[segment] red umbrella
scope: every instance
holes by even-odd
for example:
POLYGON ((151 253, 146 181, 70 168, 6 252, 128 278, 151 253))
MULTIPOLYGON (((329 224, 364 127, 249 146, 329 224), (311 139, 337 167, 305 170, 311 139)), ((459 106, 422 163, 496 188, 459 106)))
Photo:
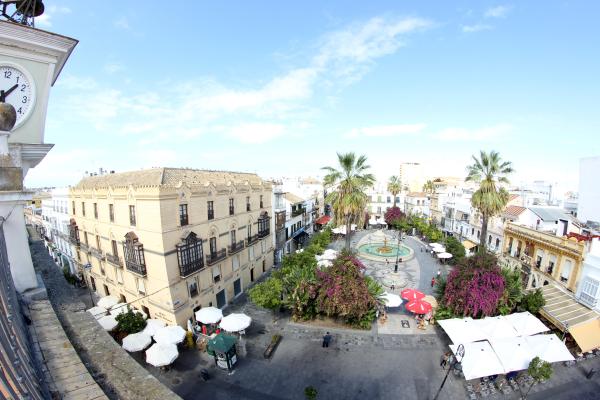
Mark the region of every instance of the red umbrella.
POLYGON ((425 314, 432 310, 432 308, 431 304, 425 301, 421 300, 414 300, 405 305, 406 309, 416 314, 425 314))
POLYGON ((401 297, 406 300, 411 301, 417 300, 421 299, 425 297, 425 294, 415 289, 403 289, 401 293, 401 297))

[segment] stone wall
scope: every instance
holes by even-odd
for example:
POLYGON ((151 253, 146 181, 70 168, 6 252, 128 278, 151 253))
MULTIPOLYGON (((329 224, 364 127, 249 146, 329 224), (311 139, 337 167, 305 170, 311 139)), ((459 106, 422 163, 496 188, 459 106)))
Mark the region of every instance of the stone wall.
POLYGON ((148 400, 181 399, 177 395, 163 385, 142 367, 119 346, 108 333, 103 330, 90 313, 86 312, 84 303, 79 300, 74 288, 67 283, 61 272, 53 263, 34 229, 28 229, 32 238, 30 246, 33 260, 37 272, 41 274, 47 289, 49 298, 63 327, 73 346, 94 378, 111 399, 148 400))

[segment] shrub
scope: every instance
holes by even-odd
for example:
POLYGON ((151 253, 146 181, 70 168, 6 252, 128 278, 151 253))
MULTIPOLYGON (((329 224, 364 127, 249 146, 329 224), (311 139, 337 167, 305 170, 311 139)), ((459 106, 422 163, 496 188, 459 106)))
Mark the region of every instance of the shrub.
POLYGON ((317 389, 312 386, 308 386, 304 389, 304 393, 307 400, 315 400, 317 397, 317 393, 318 395, 317 389))
POLYGON ((461 242, 452 236, 448 236, 445 241, 445 248, 448 253, 452 254, 452 258, 448 260, 449 263, 454 265, 461 261, 465 256, 466 252, 464 247, 461 242))
POLYGON ((281 306, 282 302, 283 285, 281 279, 272 277, 256 285, 249 290, 248 294, 252 302, 261 307, 274 310, 281 306))
POLYGON ((142 314, 135 312, 128 306, 128 311, 124 313, 118 314, 115 318, 118 323, 117 329, 122 332, 130 334, 139 332, 143 330, 146 326, 146 322, 142 314))
POLYGON ((387 209, 384 215, 384 219, 387 224, 390 225, 394 225, 394 223, 401 220, 405 218, 407 216, 397 207, 392 207, 388 209, 387 209))
POLYGON ((545 302, 541 289, 538 288, 534 291, 529 292, 523 296, 519 305, 519 309, 522 311, 528 311, 533 314, 537 314, 539 312, 540 308, 544 306, 545 302))

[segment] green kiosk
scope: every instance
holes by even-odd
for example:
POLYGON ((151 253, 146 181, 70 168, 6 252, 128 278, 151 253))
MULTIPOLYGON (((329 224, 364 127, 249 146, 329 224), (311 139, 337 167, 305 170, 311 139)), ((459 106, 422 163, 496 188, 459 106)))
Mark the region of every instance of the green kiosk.
POLYGON ((226 369, 230 371, 237 362, 237 356, 235 343, 237 338, 220 333, 208 341, 207 352, 210 355, 214 357, 217 366, 222 369, 226 369))

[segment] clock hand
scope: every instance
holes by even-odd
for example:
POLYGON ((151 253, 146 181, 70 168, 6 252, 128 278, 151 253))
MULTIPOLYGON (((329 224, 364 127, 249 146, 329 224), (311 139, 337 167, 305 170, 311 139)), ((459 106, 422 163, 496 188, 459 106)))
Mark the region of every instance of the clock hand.
POLYGON ((3 91, 2 91, 4 98, 6 97, 14 91, 14 90, 20 85, 16 84, 13 86, 5 92, 3 91))

